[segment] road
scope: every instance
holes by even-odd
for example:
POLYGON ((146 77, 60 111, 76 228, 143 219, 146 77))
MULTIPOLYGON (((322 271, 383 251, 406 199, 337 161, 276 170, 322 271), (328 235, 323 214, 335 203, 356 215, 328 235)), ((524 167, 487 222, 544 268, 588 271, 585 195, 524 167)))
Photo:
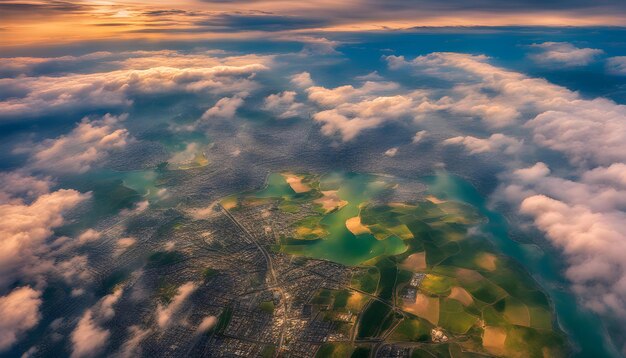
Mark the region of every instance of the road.
POLYGON ((245 227, 226 209, 221 204, 217 204, 225 214, 246 236, 252 243, 254 243, 264 256, 266 262, 267 270, 270 275, 270 285, 274 287, 279 291, 283 305, 283 320, 277 351, 278 355, 282 352, 282 348, 284 341, 284 334, 287 323, 287 312, 288 306, 286 296, 282 288, 278 284, 274 268, 271 257, 267 251, 245 227))

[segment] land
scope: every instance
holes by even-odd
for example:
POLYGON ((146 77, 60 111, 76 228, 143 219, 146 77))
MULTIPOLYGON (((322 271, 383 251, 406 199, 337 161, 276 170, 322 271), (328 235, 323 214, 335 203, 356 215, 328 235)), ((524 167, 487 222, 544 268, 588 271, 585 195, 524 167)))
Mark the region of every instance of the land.
MULTIPOLYGON (((263 189, 229 195, 209 206, 156 210, 126 218, 123 226, 131 229, 138 242, 119 256, 115 265, 106 261, 96 262, 94 273, 104 295, 121 288, 127 293, 119 302, 119 312, 140 312, 135 315, 120 315, 115 324, 124 327, 136 326, 147 332, 141 344, 143 355, 241 357, 475 357, 493 356, 560 357, 567 354, 564 336, 555 325, 550 303, 535 281, 514 262, 494 250, 487 239, 468 235, 468 231, 483 221, 473 208, 463 203, 429 198, 403 203, 386 201, 397 186, 392 179, 370 175, 348 174, 311 175, 288 172, 270 174, 263 189), (160 330, 155 314, 157 307, 170 307, 182 286, 193 282, 195 289, 178 315, 178 322, 160 330), (208 331, 198 332, 197 327, 208 317, 215 317, 215 323, 208 331), (131 293, 137 290, 149 298, 149 305, 135 303, 131 293)), ((114 235, 121 222, 109 228, 114 235)))

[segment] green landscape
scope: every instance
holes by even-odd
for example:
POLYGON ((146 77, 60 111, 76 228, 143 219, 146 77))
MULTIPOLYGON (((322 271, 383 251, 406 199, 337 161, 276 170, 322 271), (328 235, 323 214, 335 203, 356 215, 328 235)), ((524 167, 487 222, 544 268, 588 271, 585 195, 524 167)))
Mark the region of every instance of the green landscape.
POLYGON ((337 332, 347 332, 348 341, 327 343, 318 350, 318 356, 360 356, 374 350, 378 341, 405 342, 416 345, 412 356, 470 356, 479 355, 534 357, 561 357, 567 354, 565 338, 555 322, 551 303, 538 284, 513 260, 498 252, 488 239, 470 231, 486 220, 470 205, 425 194, 422 198, 408 202, 386 202, 385 197, 399 185, 391 178, 365 174, 337 173, 319 176, 309 174, 276 173, 269 175, 265 189, 234 195, 223 199, 221 203, 225 209, 235 211, 262 203, 275 202, 284 215, 308 214, 293 223, 289 236, 282 235, 272 249, 288 254, 336 262, 354 268, 348 287, 344 290, 321 290, 309 302, 316 310, 325 311, 326 319, 334 321, 337 332))

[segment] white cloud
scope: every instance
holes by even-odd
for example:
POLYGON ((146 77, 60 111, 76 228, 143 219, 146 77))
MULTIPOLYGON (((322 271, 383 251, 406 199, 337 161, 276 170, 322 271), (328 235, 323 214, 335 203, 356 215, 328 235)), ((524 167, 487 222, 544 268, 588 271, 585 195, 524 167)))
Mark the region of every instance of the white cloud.
POLYGON ((199 334, 205 333, 216 325, 217 321, 217 317, 213 316, 206 316, 197 327, 196 333, 199 334))
POLYGON ((313 119, 322 124, 321 130, 323 134, 329 136, 340 135, 343 141, 349 141, 355 138, 364 130, 376 128, 389 121, 400 120, 408 118, 415 119, 421 110, 426 94, 422 91, 415 91, 399 95, 395 94, 401 88, 398 84, 390 82, 375 82, 367 81, 360 87, 354 87, 350 85, 346 85, 330 89, 319 86, 314 86, 307 89, 308 100, 322 109, 313 115, 313 119))
POLYGON ((517 154, 520 150, 523 144, 521 140, 500 133, 496 133, 485 139, 469 136, 460 136, 454 137, 444 140, 444 145, 457 145, 462 146, 471 154, 477 154, 496 151, 502 152, 506 154, 517 154))
POLYGON ((83 244, 91 242, 96 241, 102 236, 101 233, 93 229, 88 229, 82 233, 78 236, 78 240, 80 244, 83 244))
POLYGON ((201 118, 203 120, 208 120, 214 118, 224 118, 228 119, 233 118, 238 108, 240 108, 244 103, 243 97, 238 96, 233 97, 225 97, 218 100, 214 106, 205 111, 201 118))
POLYGON ((534 195, 523 200, 520 209, 522 213, 532 216, 537 227, 542 230, 555 246, 563 250, 568 259, 569 265, 565 276, 574 283, 574 291, 583 297, 587 306, 598 312, 605 314, 616 314, 621 317, 626 317, 626 262, 623 258, 626 253, 626 230, 623 224, 626 219, 626 215, 621 212, 597 213, 582 205, 572 205, 541 195, 534 195))
POLYGON ((130 139, 127 130, 119 125, 127 118, 127 114, 115 116, 108 114, 97 120, 85 118, 69 133, 54 139, 47 140, 34 148, 31 158, 33 167, 53 172, 64 172, 83 173, 91 169, 93 164, 106 158, 110 152, 124 148, 130 139))
POLYGON ((298 103, 295 98, 297 94, 293 91, 285 91, 281 93, 272 94, 265 98, 264 103, 264 109, 272 112, 276 114, 278 118, 283 119, 295 117, 302 115, 304 107, 303 103, 298 103))
POLYGON ((40 307, 42 303, 41 292, 33 289, 28 286, 23 286, 12 290, 7 296, 0 296, 0 352, 7 350, 20 339, 23 334, 37 325, 41 318, 40 307))
POLYGON ((109 294, 100 299, 94 306, 86 310, 78 322, 77 325, 70 335, 70 340, 72 344, 72 358, 91 357, 100 353, 108 343, 110 335, 110 331, 101 326, 115 316, 114 306, 122 296, 124 289, 119 287, 109 294))
POLYGON ((290 77, 290 81, 297 86, 301 88, 307 88, 313 86, 314 84, 313 80, 311 78, 310 73, 306 72, 301 72, 290 77))
POLYGON ((603 51, 599 49, 587 48, 579 48, 567 42, 546 42, 538 44, 532 44, 531 47, 539 50, 540 52, 529 55, 532 60, 540 64, 555 66, 575 67, 580 66, 584 66, 594 61, 597 56, 603 53, 603 51))
POLYGON ((132 326, 128 328, 130 336, 124 343, 121 347, 119 351, 113 356, 121 358, 130 358, 142 356, 141 343, 152 331, 148 329, 143 329, 138 326, 132 326))
POLYGON ((71 358, 90 357, 99 354, 108 342, 110 334, 109 330, 103 328, 97 324, 93 317, 93 314, 91 310, 87 310, 79 321, 75 329, 71 334, 70 338, 72 343, 72 349, 71 358))
POLYGON ((70 74, 60 77, 25 77, 0 79, 0 88, 10 89, 20 95, 12 96, 0 100, 0 117, 34 116, 55 111, 83 108, 123 107, 131 104, 133 96, 137 94, 151 94, 180 92, 220 94, 250 92, 258 86, 251 78, 252 74, 269 69, 262 63, 252 63, 237 65, 217 65, 210 67, 201 67, 179 68, 161 65, 144 69, 122 69, 109 72, 84 74, 70 74))
POLYGON ((21 171, 15 171, 11 172, 4 172, 0 173, 0 203, 9 203, 12 201, 19 201, 23 199, 32 200, 43 194, 48 193, 53 183, 49 177, 41 178, 32 176, 21 171))
POLYGON ((116 257, 120 255, 136 244, 137 240, 135 238, 129 237, 125 237, 127 238, 121 238, 116 241, 114 251, 112 256, 116 257))
POLYGON ((157 324, 161 329, 165 328, 171 324, 174 316, 176 316, 182 308, 187 299, 197 288, 196 284, 192 282, 187 282, 179 287, 177 293, 173 298, 171 302, 166 306, 159 303, 156 310, 157 324))
POLYGON ((412 139, 412 143, 414 144, 417 144, 421 142, 428 136, 428 132, 425 130, 421 130, 417 132, 416 132, 412 139))
MULTIPOLYGON (((39 284, 43 283, 45 274, 55 271, 53 252, 54 246, 45 241, 53 234, 53 228, 63 225, 64 221, 64 214, 89 198, 89 194, 82 194, 74 190, 63 189, 40 195, 30 203, 14 198, 8 203, 0 204, 0 256, 0 288, 6 287, 18 279, 27 279, 39 284)), ((24 191, 28 191, 27 187, 31 182, 26 181, 24 191)), ((37 184, 34 188, 40 188, 37 184)))
POLYGON ((580 97, 578 93, 550 83, 543 79, 531 78, 519 73, 501 68, 487 63, 488 57, 454 53, 432 53, 407 62, 403 57, 387 56, 390 68, 410 68, 418 74, 428 74, 453 80, 455 84, 446 95, 437 99, 426 99, 430 105, 422 104, 422 109, 426 111, 448 111, 454 114, 480 118, 490 129, 518 125, 526 121, 526 128, 532 130, 534 143, 564 153, 573 164, 585 167, 597 165, 609 165, 616 161, 626 161, 626 121, 622 120, 626 114, 626 106, 602 98, 587 100, 580 97))
POLYGON ((606 67, 607 71, 611 74, 618 75, 626 75, 626 56, 615 56, 617 57, 612 57, 607 59, 606 63, 606 67))
POLYGON ((623 224, 626 219, 626 187, 623 180, 626 175, 626 166, 620 163, 583 172, 577 179, 566 179, 553 175, 545 163, 537 163, 531 167, 518 169, 505 176, 505 180, 498 192, 498 197, 519 205, 521 213, 530 216, 537 227, 544 232, 552 245, 562 250, 568 264, 565 274, 572 283, 574 291, 582 298, 587 306, 599 313, 616 315, 626 317, 626 263, 623 258, 626 253, 626 231, 623 224))
POLYGON ((390 148, 384 152, 384 155, 388 157, 394 157, 398 152, 398 147, 392 147, 394 148, 390 148))

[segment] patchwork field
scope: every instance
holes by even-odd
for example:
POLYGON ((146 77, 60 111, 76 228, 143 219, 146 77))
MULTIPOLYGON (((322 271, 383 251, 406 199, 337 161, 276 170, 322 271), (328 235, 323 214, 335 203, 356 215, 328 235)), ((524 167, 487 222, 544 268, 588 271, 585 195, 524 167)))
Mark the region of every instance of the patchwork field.
MULTIPOLYGON (((309 301, 314 308, 335 324, 337 332, 363 340, 386 337, 389 341, 410 343, 412 355, 450 356, 495 355, 527 357, 559 357, 567 354, 564 336, 554 324, 554 318, 549 300, 534 280, 515 262, 495 250, 487 238, 467 233, 484 219, 469 205, 432 196, 410 202, 385 202, 383 198, 398 187, 392 180, 371 175, 335 173, 323 176, 291 173, 271 174, 264 189, 225 198, 221 204, 227 210, 244 210, 271 204, 289 224, 276 233, 275 251, 299 256, 332 261, 355 268, 345 290, 321 290, 309 301)), ((318 356, 346 356, 373 349, 366 345, 356 346, 348 340, 326 344, 318 350, 318 356)))

